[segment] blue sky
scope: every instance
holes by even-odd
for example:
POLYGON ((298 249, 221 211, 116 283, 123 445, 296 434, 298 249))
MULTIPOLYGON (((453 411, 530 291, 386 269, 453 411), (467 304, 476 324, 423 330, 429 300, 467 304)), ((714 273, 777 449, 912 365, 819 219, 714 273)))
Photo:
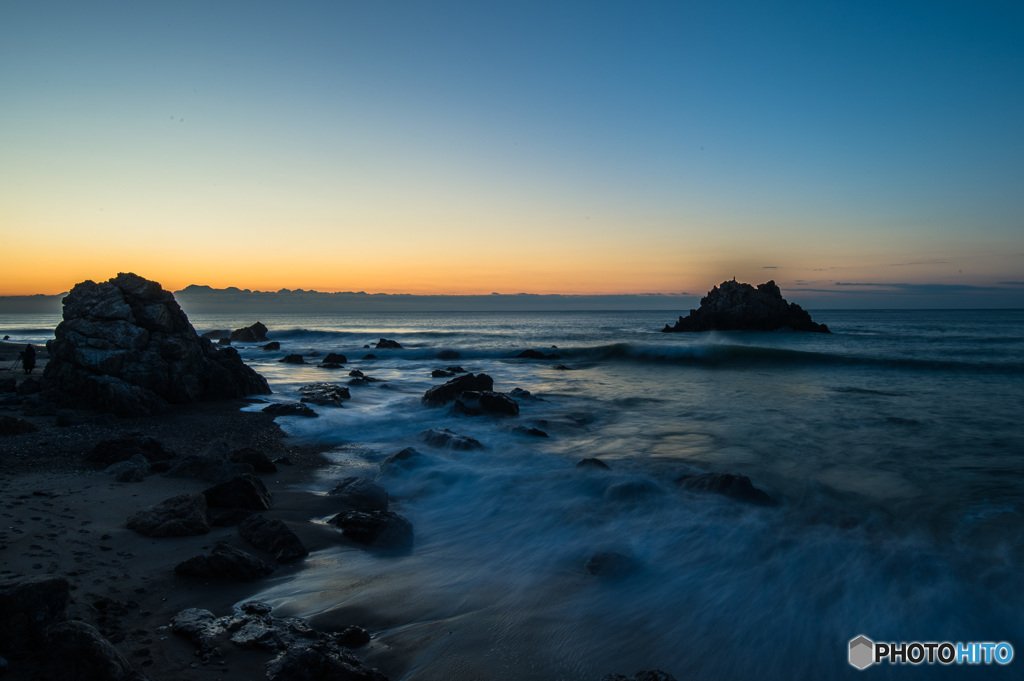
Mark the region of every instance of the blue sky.
POLYGON ((0 294, 56 293, 85 278, 102 279, 130 269, 177 289, 193 283, 271 290, 281 287, 423 293, 698 293, 725 279, 777 280, 787 295, 820 308, 851 297, 851 285, 880 307, 923 293, 956 295, 956 307, 972 300, 1024 306, 1024 43, 1024 5, 998 2, 561 2, 75 3, 41 2, 0 5, 0 94, 0 246, 28 257, 0 277, 0 294), (47 252, 37 254, 39 234, 49 235, 47 252))

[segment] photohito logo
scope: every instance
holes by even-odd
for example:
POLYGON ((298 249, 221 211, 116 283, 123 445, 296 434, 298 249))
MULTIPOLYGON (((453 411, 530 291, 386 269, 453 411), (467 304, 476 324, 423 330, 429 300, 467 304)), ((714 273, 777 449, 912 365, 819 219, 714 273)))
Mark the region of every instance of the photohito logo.
POLYGON ((849 663, 861 671, 873 664, 887 663, 894 664, 992 664, 1006 665, 1012 661, 1014 653, 1012 645, 1006 642, 956 642, 875 642, 862 635, 849 641, 849 663))

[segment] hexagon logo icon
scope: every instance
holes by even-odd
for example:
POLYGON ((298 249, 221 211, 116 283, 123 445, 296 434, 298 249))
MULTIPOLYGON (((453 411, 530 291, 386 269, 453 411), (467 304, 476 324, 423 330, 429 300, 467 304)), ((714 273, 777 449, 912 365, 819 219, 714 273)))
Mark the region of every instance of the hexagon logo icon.
POLYGON ((862 670, 873 664, 874 651, 873 650, 874 644, 871 640, 861 635, 849 641, 849 663, 857 669, 862 670))

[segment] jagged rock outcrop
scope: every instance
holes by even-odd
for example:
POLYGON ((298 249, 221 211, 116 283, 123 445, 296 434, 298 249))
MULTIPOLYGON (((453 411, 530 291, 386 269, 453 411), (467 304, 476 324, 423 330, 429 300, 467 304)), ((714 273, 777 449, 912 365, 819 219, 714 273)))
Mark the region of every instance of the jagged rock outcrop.
POLYGON ((489 375, 481 373, 476 375, 469 373, 454 378, 441 385, 434 385, 426 391, 421 399, 422 404, 429 406, 440 406, 455 400, 463 393, 469 391, 475 391, 480 392, 493 390, 493 380, 489 375))
POLYGON ((266 335, 269 329, 259 321, 250 326, 234 330, 230 336, 230 340, 234 342, 262 342, 268 340, 266 335))
POLYGON ((722 331, 735 330, 768 331, 787 328, 797 331, 830 333, 826 325, 813 322, 809 314, 795 303, 788 303, 782 296, 779 287, 772 280, 755 287, 746 283, 737 282, 733 279, 715 287, 703 298, 699 309, 691 310, 687 318, 680 317, 674 326, 666 325, 663 332, 696 332, 718 330, 722 331))
POLYGON ((123 273, 101 284, 88 281, 77 284, 63 300, 63 321, 55 329, 55 338, 47 343, 50 359, 43 373, 47 395, 59 401, 124 415, 145 415, 161 410, 169 404, 234 398, 271 392, 265 379, 243 363, 233 348, 219 348, 197 334, 171 293, 162 289, 159 284, 130 273, 123 273))

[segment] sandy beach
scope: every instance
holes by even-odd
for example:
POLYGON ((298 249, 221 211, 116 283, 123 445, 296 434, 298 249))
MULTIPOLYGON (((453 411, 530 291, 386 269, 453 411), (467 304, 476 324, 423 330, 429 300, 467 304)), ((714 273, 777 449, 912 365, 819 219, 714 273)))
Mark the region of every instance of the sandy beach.
MULTIPOLYGON (((117 482, 99 465, 84 458, 97 443, 131 434, 154 437, 178 457, 253 446, 279 462, 277 473, 260 476, 273 495, 273 507, 262 515, 286 522, 311 552, 337 541, 337 534, 309 523, 321 498, 303 491, 302 483, 325 463, 317 449, 291 445, 269 415, 239 411, 248 403, 240 400, 182 406, 156 416, 128 419, 85 413, 61 413, 61 421, 72 425, 57 426, 58 410, 32 397, 8 392, 0 395, 0 415, 20 418, 37 426, 37 432, 0 436, 0 582, 40 576, 64 577, 71 583, 72 599, 66 618, 86 622, 100 631, 138 670, 153 680, 209 679, 211 670, 226 679, 263 679, 270 653, 222 646, 222 658, 202 665, 191 642, 172 634, 168 626, 175 614, 188 607, 206 608, 218 616, 231 615, 232 605, 258 590, 266 581, 240 584, 221 580, 208 581, 176 575, 173 567, 188 557, 208 552, 220 540, 272 562, 272 558, 242 541, 236 527, 213 527, 209 533, 198 536, 151 538, 126 529, 126 518, 134 512, 178 494, 200 492, 211 485, 210 481, 150 474, 141 482, 117 482)), ((8 659, 7 679, 40 679, 36 659, 8 659)), ((301 562, 280 566, 268 580, 280 579, 301 568, 301 562)), ((19 385, 27 376, 7 370, 12 360, 6 359, 0 379, 15 377, 19 385)), ((0 350, 0 357, 16 356, 21 347, 7 342, 0 350)))

